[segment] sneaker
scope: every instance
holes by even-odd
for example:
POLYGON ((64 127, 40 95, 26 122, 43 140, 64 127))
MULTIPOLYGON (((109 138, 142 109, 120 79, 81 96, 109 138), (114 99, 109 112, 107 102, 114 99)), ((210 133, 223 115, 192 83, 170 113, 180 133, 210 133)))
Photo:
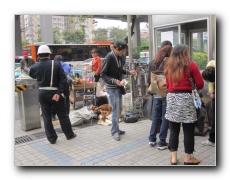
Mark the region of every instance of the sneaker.
POLYGON ((150 147, 151 146, 155 146, 156 144, 156 142, 149 142, 150 147))
POLYGON ((159 150, 163 150, 168 149, 168 143, 164 142, 160 142, 159 140, 158 144, 158 148, 159 150))
POLYGON ((208 140, 204 140, 206 141, 202 141, 202 144, 205 146, 215 146, 215 143, 212 142, 208 140))
POLYGON ((116 132, 113 136, 113 138, 117 141, 121 140, 120 139, 120 136, 118 132, 116 132))

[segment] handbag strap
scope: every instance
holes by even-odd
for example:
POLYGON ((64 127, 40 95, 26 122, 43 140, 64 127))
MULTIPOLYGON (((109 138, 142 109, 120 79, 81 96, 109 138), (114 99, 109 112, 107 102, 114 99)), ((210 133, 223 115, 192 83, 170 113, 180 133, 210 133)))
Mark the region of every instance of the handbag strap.
MULTIPOLYGON (((165 57, 161 64, 160 65, 158 69, 162 69, 161 68, 165 61, 168 57, 165 57)), ((157 71, 158 71, 158 70, 157 69, 157 71)))
POLYGON ((189 82, 190 80, 191 85, 193 90, 196 89, 196 86, 194 82, 190 72, 190 68, 188 68, 189 82))
POLYGON ((50 87, 52 87, 53 81, 53 76, 54 64, 54 60, 52 60, 52 67, 51 76, 50 87))

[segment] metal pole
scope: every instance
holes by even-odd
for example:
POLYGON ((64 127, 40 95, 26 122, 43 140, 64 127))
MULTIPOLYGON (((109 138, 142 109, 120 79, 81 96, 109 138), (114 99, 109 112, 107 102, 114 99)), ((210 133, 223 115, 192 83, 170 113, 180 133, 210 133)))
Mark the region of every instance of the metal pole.
POLYGON ((15 56, 21 55, 22 53, 22 45, 21 34, 20 19, 20 15, 15 15, 15 56))
POLYGON ((154 48, 155 50, 154 46, 155 48, 154 43, 154 35, 153 20, 153 15, 148 15, 149 32, 149 61, 150 61, 152 60, 154 56, 153 55, 155 51, 154 48))
POLYGON ((216 15, 210 15, 208 19, 208 40, 209 38, 208 45, 208 61, 212 60, 216 60, 216 15))
MULTIPOLYGON (((131 63, 133 62, 132 57, 132 48, 131 35, 132 17, 131 15, 127 15, 128 29, 128 45, 129 61, 129 66, 131 69, 131 63)), ((131 100, 131 105, 133 105, 133 97, 132 93, 133 95, 132 88, 132 76, 130 76, 130 84, 131 100)))

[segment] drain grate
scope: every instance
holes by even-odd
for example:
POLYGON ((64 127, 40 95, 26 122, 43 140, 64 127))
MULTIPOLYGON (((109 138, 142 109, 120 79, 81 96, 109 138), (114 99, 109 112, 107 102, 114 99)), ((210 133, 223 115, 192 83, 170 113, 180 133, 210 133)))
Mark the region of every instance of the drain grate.
POLYGON ((26 135, 27 136, 23 136, 15 138, 15 145, 28 142, 34 140, 32 138, 26 135))
MULTIPOLYGON (((46 138, 46 134, 44 130, 43 132, 40 132, 32 134, 19 137, 16 137, 15 140, 15 145, 16 145, 32 141, 37 139, 41 139, 46 138)), ((88 122, 83 124, 83 125, 76 127, 72 127, 73 131, 77 129, 79 129, 84 128, 90 126, 88 125, 96 125, 96 120, 95 122, 93 119, 92 124, 89 122, 91 121, 86 121, 88 122)), ((61 128, 55 128, 55 130, 57 133, 62 134, 63 132, 61 128)))
POLYGON ((38 139, 41 139, 46 137, 46 136, 45 132, 38 132, 40 133, 31 134, 34 136, 38 139))

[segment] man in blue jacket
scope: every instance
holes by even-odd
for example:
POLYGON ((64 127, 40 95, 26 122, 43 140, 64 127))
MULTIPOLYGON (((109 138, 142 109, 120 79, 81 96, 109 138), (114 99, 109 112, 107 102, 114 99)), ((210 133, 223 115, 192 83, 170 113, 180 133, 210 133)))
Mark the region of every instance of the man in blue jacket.
POLYGON ((127 46, 126 42, 124 41, 118 41, 114 44, 114 48, 111 52, 106 55, 106 59, 103 64, 101 74, 101 78, 105 81, 106 89, 106 90, 109 95, 109 99, 112 107, 112 124, 111 133, 115 140, 119 141, 120 139, 120 135, 124 134, 126 132, 119 129, 119 117, 121 113, 122 101, 122 94, 125 94, 125 90, 122 83, 122 74, 137 75, 136 71, 135 70, 131 70, 131 71, 123 69, 122 62, 122 57, 121 57, 125 50, 127 46))

